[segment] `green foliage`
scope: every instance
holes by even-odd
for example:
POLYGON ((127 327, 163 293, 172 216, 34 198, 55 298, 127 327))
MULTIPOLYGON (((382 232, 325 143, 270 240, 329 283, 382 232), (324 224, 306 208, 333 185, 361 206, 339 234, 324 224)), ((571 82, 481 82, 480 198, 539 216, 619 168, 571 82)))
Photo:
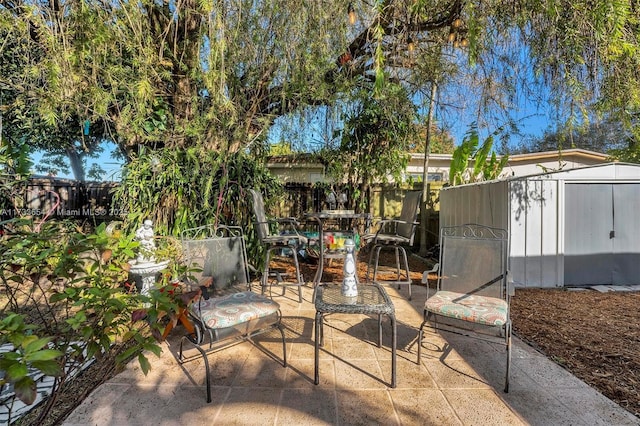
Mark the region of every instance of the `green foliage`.
POLYGON ((29 158, 29 148, 27 144, 13 144, 3 138, 0 142, 0 209, 15 209, 24 207, 21 195, 29 177, 32 164, 29 158))
POLYGON ((126 219, 125 229, 132 231, 142 224, 145 219, 152 219, 157 235, 179 237, 184 229, 213 224, 235 225, 242 227, 247 238, 247 251, 252 259, 256 259, 253 265, 259 267, 262 249, 252 224, 254 220, 252 206, 246 189, 255 188, 262 192, 268 206, 283 193, 282 184, 268 172, 264 165, 253 157, 242 153, 230 154, 195 148, 179 149, 165 149, 155 151, 142 149, 123 170, 122 183, 115 190, 113 207, 129 213, 126 219))
MULTIPOLYGON (((626 114, 637 112, 640 105, 638 12, 634 1, 551 0, 547 1, 514 0, 508 8, 499 0, 481 2, 403 1, 361 1, 303 2, 292 0, 255 1, 177 2, 140 1, 82 2, 63 0, 56 2, 7 2, 0 10, 0 105, 5 117, 5 131, 13 141, 24 140, 52 149, 78 148, 90 152, 103 137, 117 142, 125 153, 136 155, 138 144, 156 148, 203 146, 223 152, 265 152, 265 135, 275 118, 318 105, 333 106, 345 101, 363 79, 372 83, 371 94, 384 97, 387 83, 400 84, 417 94, 435 80, 445 94, 447 85, 464 85, 477 100, 478 116, 511 111, 516 98, 537 93, 528 84, 533 76, 551 94, 557 108, 567 115, 579 117, 593 108, 613 113, 627 126, 626 114), (351 3, 359 17, 356 26, 347 25, 345 11, 351 3), (81 128, 87 119, 92 125, 86 139, 81 128), (410 52, 406 43, 411 39, 416 50, 410 52), (449 43, 448 35, 453 34, 457 42, 449 43)), ((456 89, 454 109, 464 107, 467 98, 456 89)))
POLYGON ((93 141, 104 137, 114 141, 127 153, 135 156, 138 144, 154 148, 204 146, 214 150, 236 152, 246 148, 259 149, 265 142, 264 135, 274 118, 310 103, 332 99, 335 92, 325 77, 336 68, 334 54, 344 47, 346 27, 335 18, 345 9, 344 1, 321 4, 283 0, 272 1, 198 2, 117 1, 108 3, 61 1, 57 3, 34 2, 28 8, 12 4, 0 8, 0 76, 0 108, 8 112, 6 122, 10 132, 43 144, 48 149, 65 148, 80 140, 82 147, 91 149, 93 141), (86 119, 91 123, 90 135, 85 138, 81 130, 86 119))
POLYGON ((283 140, 277 143, 271 144, 270 149, 269 155, 273 156, 288 155, 293 153, 292 145, 286 141, 283 140))
POLYGON ((355 105, 345 118, 344 127, 339 137, 339 145, 333 149, 327 149, 323 154, 329 165, 329 173, 339 183, 346 176, 350 186, 354 188, 363 183, 362 189, 374 182, 386 181, 389 175, 395 177, 398 181, 402 180, 401 174, 406 168, 409 157, 408 152, 411 140, 415 139, 416 131, 414 124, 416 117, 416 111, 406 91, 400 86, 392 84, 386 84, 383 91, 373 96, 374 89, 365 84, 355 95, 355 105))
POLYGON ((123 170, 122 184, 116 189, 114 196, 114 207, 129 212, 126 225, 129 230, 136 228, 146 219, 152 219, 157 235, 171 235, 179 237, 183 230, 208 224, 245 225, 251 222, 251 209, 245 188, 258 188, 268 195, 277 193, 282 187, 258 161, 244 154, 226 155, 202 149, 189 148, 183 149, 141 150, 123 170))
POLYGON ((0 173, 10 175, 15 175, 18 179, 28 177, 30 174, 30 170, 33 164, 29 158, 29 146, 25 143, 11 143, 7 140, 3 139, 0 142, 0 173))
POLYGON ((479 148, 478 146, 480 142, 478 132, 476 127, 473 124, 470 129, 466 134, 462 142, 454 151, 450 167, 449 184, 456 185, 494 179, 498 178, 508 160, 508 156, 504 155, 499 159, 493 150, 494 135, 489 135, 479 148), (471 161, 473 166, 469 167, 471 161))
MULTIPOLYGON (((452 154, 455 149, 453 138, 450 133, 445 130, 441 129, 434 125, 432 125, 431 130, 430 153, 439 154, 452 154)), ((426 129, 426 125, 417 125, 418 132, 409 146, 411 152, 423 154, 425 149, 426 129)))
POLYGON ((36 384, 29 374, 29 369, 35 369, 47 375, 54 376, 60 376, 62 372, 60 365, 57 361, 63 354, 60 350, 47 348, 52 337, 39 338, 32 332, 35 327, 26 325, 23 316, 10 312, 0 323, 0 344, 11 343, 13 350, 0 355, 0 369, 6 373, 0 381, 0 388, 9 383, 13 385, 17 397, 27 405, 32 404, 36 398, 36 384))
MULTIPOLYGON (((84 362, 93 357, 112 359, 114 364, 126 361, 133 356, 138 356, 145 373, 148 369, 146 350, 157 355, 160 350, 156 340, 164 328, 163 314, 169 317, 179 310, 180 302, 157 291, 152 291, 150 296, 139 295, 128 283, 129 260, 135 256, 138 244, 132 237, 119 231, 114 232, 103 224, 87 234, 70 222, 45 222, 35 226, 31 220, 17 219, 10 222, 9 231, 3 235, 0 247, 0 318, 0 344, 11 343, 12 350, 0 354, 0 365, 7 373, 2 382, 14 384, 17 397, 29 405, 34 401, 35 384, 27 374, 29 369, 58 377, 54 384, 54 395, 77 371, 84 362), (134 312, 142 307, 144 303, 149 304, 149 321, 132 321, 134 312)), ((55 401, 55 396, 48 401, 43 413, 45 417, 55 401)), ((172 276, 168 272, 158 286, 166 286, 172 276)), ((182 275, 186 272, 183 267, 175 266, 175 270, 182 275)))

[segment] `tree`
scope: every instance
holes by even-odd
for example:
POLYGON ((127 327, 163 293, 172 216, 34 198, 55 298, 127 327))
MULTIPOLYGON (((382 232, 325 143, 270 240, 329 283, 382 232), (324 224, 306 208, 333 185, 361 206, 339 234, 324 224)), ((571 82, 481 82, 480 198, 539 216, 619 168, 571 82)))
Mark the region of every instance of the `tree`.
POLYGON ((530 70, 545 78, 559 102, 573 106, 572 111, 580 112, 592 104, 618 115, 638 110, 638 2, 602 1, 594 8, 589 0, 516 1, 506 8, 502 1, 472 2, 460 0, 377 0, 371 8, 366 2, 339 1, 322 3, 287 0, 262 1, 224 0, 212 2, 182 1, 51 1, 1 0, 0 31, 7 42, 2 44, 1 54, 17 66, 14 71, 1 77, 0 89, 14 94, 2 100, 5 111, 22 102, 49 126, 61 127, 70 119, 79 130, 87 119, 131 155, 141 144, 156 148, 203 145, 210 149, 233 152, 243 149, 264 152, 265 135, 275 118, 309 105, 332 104, 340 94, 348 94, 359 77, 373 82, 376 94, 387 80, 398 82, 420 89, 425 86, 434 57, 455 63, 464 58, 475 67, 466 71, 476 77, 481 108, 508 108, 519 77, 527 76, 523 58, 511 54, 528 46, 530 70), (347 4, 352 3, 358 18, 354 26, 346 25, 347 4), (462 48, 453 52, 448 46, 462 48))
POLYGON ((32 79, 3 79, 1 87, 16 94, 11 105, 29 100, 30 111, 39 113, 46 125, 58 127, 68 120, 75 121, 79 129, 87 119, 92 127, 102 127, 130 156, 143 144, 153 148, 203 145, 210 149, 233 153, 248 147, 260 152, 267 131, 274 118, 305 104, 325 102, 340 83, 339 77, 327 85, 325 77, 334 64, 331 57, 344 32, 335 31, 335 19, 344 5, 304 4, 292 1, 257 2, 239 1, 200 2, 189 0, 181 3, 145 1, 85 2, 62 1, 37 3, 2 2, 2 34, 20 47, 19 66, 11 76, 30 75, 29 71, 40 70, 32 79))
MULTIPOLYGON (((455 148, 454 140, 450 132, 445 129, 438 127, 437 123, 433 122, 430 127, 430 153, 441 154, 452 154, 455 148)), ((417 133, 416 138, 410 141, 409 152, 421 153, 425 153, 425 146, 424 146, 427 136, 427 125, 417 125, 417 133)))
POLYGON ((625 161, 625 152, 633 152, 637 147, 637 141, 632 132, 624 128, 623 124, 610 118, 599 122, 592 122, 578 128, 566 126, 553 131, 547 131, 541 138, 525 141, 511 151, 517 153, 539 152, 575 148, 580 148, 609 154, 625 161))
MULTIPOLYGON (((385 182, 390 174, 397 181, 401 180, 400 172, 405 169, 409 158, 407 153, 410 142, 415 136, 415 129, 416 110, 406 91, 400 85, 388 84, 377 97, 371 96, 371 88, 365 84, 356 94, 358 101, 352 103, 352 109, 345 118, 343 131, 339 134, 339 145, 327 150, 323 156, 327 159, 330 174, 339 182, 346 176, 350 187, 359 189, 352 198, 363 201, 367 198, 361 198, 359 194, 366 194, 372 182, 385 182)), ((368 208, 361 205, 360 208, 368 208)))

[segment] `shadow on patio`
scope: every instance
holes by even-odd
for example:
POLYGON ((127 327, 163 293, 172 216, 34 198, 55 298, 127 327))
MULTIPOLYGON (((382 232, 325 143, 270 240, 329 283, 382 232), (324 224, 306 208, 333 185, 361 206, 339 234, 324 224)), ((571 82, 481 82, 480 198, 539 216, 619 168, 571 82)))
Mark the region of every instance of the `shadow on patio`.
POLYGON ((398 387, 390 388, 391 363, 389 322, 383 321, 383 347, 377 348, 377 320, 363 315, 328 315, 325 327, 325 343, 320 352, 320 385, 313 385, 314 358, 312 290, 306 286, 303 303, 299 304, 295 292, 289 291, 283 296, 276 292, 273 297, 281 304, 287 342, 288 366, 283 369, 281 341, 276 330, 254 338, 255 345, 245 342, 210 355, 213 402, 206 404, 203 360, 196 359, 181 366, 176 360, 180 328, 171 336, 161 357, 150 357, 153 369, 145 378, 136 361, 131 362, 126 370, 94 391, 71 415, 64 424, 119 424, 279 424, 533 424, 639 424, 637 419, 516 338, 514 344, 511 392, 502 393, 504 358, 495 352, 503 348, 458 336, 427 333, 420 365, 416 364, 416 338, 425 294, 424 287, 417 287, 412 302, 407 301, 405 291, 387 287, 395 305, 398 322, 398 387))

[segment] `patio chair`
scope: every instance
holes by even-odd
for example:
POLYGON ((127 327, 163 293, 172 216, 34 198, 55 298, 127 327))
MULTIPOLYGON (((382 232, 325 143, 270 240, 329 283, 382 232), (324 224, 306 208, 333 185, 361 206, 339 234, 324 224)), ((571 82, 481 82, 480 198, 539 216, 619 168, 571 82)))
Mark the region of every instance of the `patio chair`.
POLYGON ((420 364, 423 333, 423 328, 430 322, 434 330, 444 330, 506 346, 506 367, 504 392, 508 392, 511 355, 511 332, 510 305, 511 287, 508 277, 509 238, 507 230, 474 224, 468 224, 460 226, 442 227, 440 235, 440 258, 438 278, 435 293, 427 287, 427 298, 424 308, 424 319, 419 329, 417 363, 420 364))
POLYGON ((285 218, 268 218, 265 209, 264 201, 261 193, 253 189, 249 189, 252 199, 253 210, 256 217, 255 226, 257 235, 265 250, 265 255, 261 281, 262 293, 269 287, 270 293, 272 284, 283 286, 283 295, 287 286, 298 286, 298 301, 302 303, 302 288, 305 284, 299 267, 298 250, 308 243, 308 239, 297 232, 298 223, 296 219, 291 217, 285 218), (295 281, 286 281, 286 275, 279 271, 270 272, 270 262, 272 258, 272 253, 283 253, 290 250, 295 269, 295 281))
POLYGON ((282 336, 283 354, 283 366, 287 366, 285 336, 281 321, 280 305, 265 296, 251 291, 250 287, 245 242, 240 228, 210 225, 186 230, 182 234, 182 244, 188 267, 193 271, 185 280, 189 288, 200 288, 202 296, 188 306, 188 316, 193 328, 187 327, 187 334, 181 339, 178 359, 182 363, 192 359, 183 357, 183 343, 188 342, 193 344, 203 357, 206 373, 207 402, 211 402, 210 370, 207 355, 210 352, 222 349, 239 340, 248 340, 261 333, 277 328, 282 336))
POLYGON ((410 191, 405 195, 400 216, 396 219, 383 219, 377 223, 378 231, 374 234, 368 234, 363 237, 368 243, 373 245, 370 252, 368 263, 366 278, 376 283, 397 284, 399 289, 401 285, 408 285, 409 300, 411 300, 411 285, 412 283, 405 246, 409 246, 413 245, 415 233, 418 224, 417 219, 422 193, 419 191, 410 191), (395 280, 377 280, 377 276, 379 267, 379 257, 381 249, 392 249, 395 253, 395 263, 396 275, 395 280), (400 267, 400 254, 402 254, 403 266, 403 277, 400 267), (370 279, 370 272, 373 266, 373 275, 370 279))

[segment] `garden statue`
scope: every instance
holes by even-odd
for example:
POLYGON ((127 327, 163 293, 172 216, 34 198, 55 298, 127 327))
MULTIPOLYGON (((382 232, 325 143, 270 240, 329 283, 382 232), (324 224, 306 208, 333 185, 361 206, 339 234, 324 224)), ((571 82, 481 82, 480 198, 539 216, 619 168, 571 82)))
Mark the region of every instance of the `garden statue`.
POLYGON ((337 201, 337 206, 338 210, 344 210, 346 206, 347 200, 348 200, 347 195, 345 192, 340 192, 342 193, 338 194, 337 201))
POLYGON ((336 207, 336 203, 337 201, 335 192, 331 188, 331 192, 329 192, 326 196, 325 202, 329 205, 328 206, 329 210, 334 210, 336 207))
POLYGON ((142 226, 136 231, 135 238, 139 243, 139 251, 137 259, 138 263, 147 263, 156 261, 154 255, 156 248, 154 240, 154 232, 152 226, 152 221, 148 219, 144 221, 142 226))
MULTIPOLYGON (((146 296, 150 296, 150 290, 155 287, 158 273, 168 266, 170 260, 156 261, 155 255, 156 249, 154 231, 152 227, 152 221, 147 219, 143 223, 138 229, 135 234, 135 240, 139 242, 139 250, 138 255, 135 261, 131 261, 129 272, 133 278, 141 294, 146 296)), ((148 302, 144 306, 149 307, 148 302)))

